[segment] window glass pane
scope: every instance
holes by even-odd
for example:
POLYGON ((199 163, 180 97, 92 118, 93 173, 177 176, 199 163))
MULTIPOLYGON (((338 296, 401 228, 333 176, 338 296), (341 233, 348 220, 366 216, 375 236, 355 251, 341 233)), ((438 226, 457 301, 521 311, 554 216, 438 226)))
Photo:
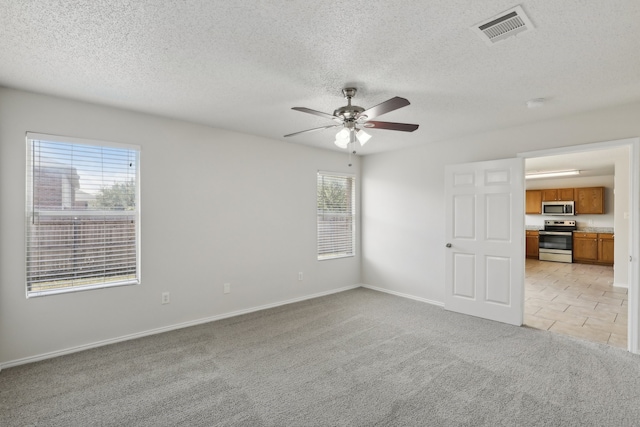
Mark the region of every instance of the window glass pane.
POLYGON ((139 283, 138 240, 139 222, 137 176, 139 151, 135 149, 76 143, 61 142, 57 136, 52 142, 41 137, 28 139, 27 204, 27 247, 26 260, 27 294, 31 296, 100 287, 134 283, 139 283))
POLYGON ((329 173, 318 173, 317 190, 317 222, 318 256, 319 260, 351 256, 355 254, 355 178, 351 176, 330 175, 329 173))

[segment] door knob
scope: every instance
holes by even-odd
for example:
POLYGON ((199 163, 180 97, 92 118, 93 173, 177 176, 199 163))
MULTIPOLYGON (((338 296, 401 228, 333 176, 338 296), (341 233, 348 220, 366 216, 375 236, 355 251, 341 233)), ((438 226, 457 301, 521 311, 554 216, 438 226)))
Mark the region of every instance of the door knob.
POLYGON ((452 246, 452 244, 451 243, 447 243, 446 246, 447 248, 451 248, 452 246))

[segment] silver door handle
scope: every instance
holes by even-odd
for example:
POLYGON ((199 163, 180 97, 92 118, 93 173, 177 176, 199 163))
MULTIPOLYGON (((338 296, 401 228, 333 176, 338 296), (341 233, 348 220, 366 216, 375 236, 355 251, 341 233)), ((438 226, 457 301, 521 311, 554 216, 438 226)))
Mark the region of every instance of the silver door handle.
POLYGON ((447 243, 446 246, 447 248, 451 248, 452 246, 452 244, 451 243, 447 243))

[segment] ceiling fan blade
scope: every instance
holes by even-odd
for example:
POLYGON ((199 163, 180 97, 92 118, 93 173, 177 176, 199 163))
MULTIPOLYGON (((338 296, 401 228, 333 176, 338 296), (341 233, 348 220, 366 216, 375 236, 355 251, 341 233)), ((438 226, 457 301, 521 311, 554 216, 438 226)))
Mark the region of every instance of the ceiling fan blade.
POLYGON ((359 114, 359 117, 365 116, 370 119, 386 113, 390 112, 408 105, 410 105, 410 103, 407 99, 399 97, 394 97, 377 105, 366 110, 359 114))
POLYGON ((292 109, 294 110, 303 112, 315 115, 333 120, 342 123, 342 119, 336 116, 330 114, 307 108, 303 107, 293 107, 292 109))
POLYGON ((363 124, 363 127, 367 128, 371 128, 392 130, 409 132, 413 132, 420 126, 415 124, 397 123, 390 122, 372 121, 368 121, 363 124))
POLYGON ((284 137, 288 137, 304 133, 316 131, 325 129, 337 127, 342 126, 339 124, 335 125, 331 125, 315 128, 302 131, 293 133, 292 134, 284 135, 284 137))

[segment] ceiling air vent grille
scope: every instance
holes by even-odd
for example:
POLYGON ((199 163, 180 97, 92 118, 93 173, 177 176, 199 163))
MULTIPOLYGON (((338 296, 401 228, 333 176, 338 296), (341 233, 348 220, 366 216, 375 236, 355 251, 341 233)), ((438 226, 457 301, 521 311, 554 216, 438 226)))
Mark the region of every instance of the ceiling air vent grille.
POLYGON ((535 29, 534 28, 532 22, 526 15, 520 5, 475 25, 471 28, 486 44, 492 45, 512 36, 535 29))

